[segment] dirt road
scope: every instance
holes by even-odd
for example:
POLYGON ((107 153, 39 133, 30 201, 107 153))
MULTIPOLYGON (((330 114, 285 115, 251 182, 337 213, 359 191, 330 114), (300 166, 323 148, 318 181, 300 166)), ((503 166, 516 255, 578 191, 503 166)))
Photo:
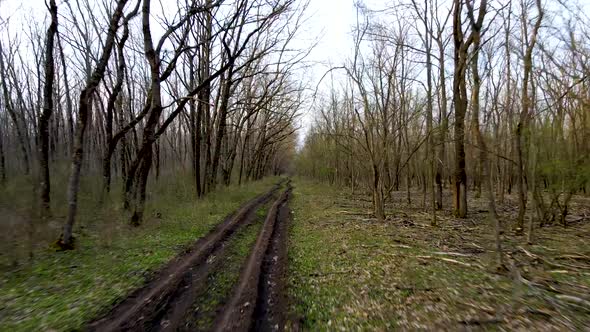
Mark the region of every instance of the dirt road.
POLYGON ((89 324, 88 331, 167 331, 190 330, 245 331, 253 329, 267 331, 283 329, 286 304, 284 288, 285 284, 287 225, 290 213, 287 203, 291 192, 290 183, 285 185, 277 184, 273 189, 245 204, 204 237, 198 240, 190 250, 169 263, 151 281, 118 304, 107 315, 89 324), (211 325, 197 328, 191 323, 206 313, 194 309, 199 307, 199 299, 206 298, 211 290, 207 285, 212 275, 227 268, 224 264, 229 254, 228 249, 242 231, 261 222, 255 242, 246 258, 240 262, 239 276, 229 292, 208 311, 214 316, 211 325), (268 212, 263 220, 258 215, 268 206, 268 212))

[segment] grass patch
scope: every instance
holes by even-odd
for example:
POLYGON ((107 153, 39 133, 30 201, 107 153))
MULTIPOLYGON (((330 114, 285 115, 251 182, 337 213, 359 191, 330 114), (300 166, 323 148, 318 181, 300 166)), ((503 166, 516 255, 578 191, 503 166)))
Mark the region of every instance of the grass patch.
MULTIPOLYGON (((314 331, 337 330, 464 330, 467 322, 483 322, 480 326, 485 329, 543 330, 549 327, 556 329, 580 329, 588 323, 587 314, 564 305, 553 308, 536 293, 514 282, 510 275, 492 273, 491 264, 493 243, 491 227, 485 219, 485 214, 473 214, 470 221, 453 219, 449 211, 439 212, 439 227, 430 227, 429 215, 419 208, 407 208, 400 204, 389 207, 390 218, 381 224, 368 214, 371 196, 353 195, 344 190, 303 179, 295 179, 291 205, 293 212, 289 245, 289 294, 293 328, 314 331), (438 256, 436 252, 459 252, 466 256, 438 256), (465 264, 446 261, 439 258, 449 258, 465 264)), ((543 229, 538 231, 540 243, 551 248, 554 255, 568 251, 588 255, 590 250, 578 234, 585 234, 590 226, 568 231, 561 229, 543 229)), ((519 255, 516 259, 524 277, 540 282, 546 274, 519 255)), ((567 274, 564 278, 581 290, 588 286, 588 276, 567 274)), ((505 238, 506 252, 516 252, 517 244, 523 244, 523 238, 505 238)), ((404 199, 396 197, 396 202, 404 199)))
POLYGON ((152 193, 158 200, 149 202, 144 225, 138 228, 130 228, 118 209, 112 206, 99 211, 89 209, 90 204, 86 204, 87 210, 82 213, 81 222, 76 226, 77 249, 73 251, 53 252, 45 248, 36 251, 33 260, 12 269, 3 268, 0 272, 0 330, 15 331, 48 330, 80 330, 86 322, 108 311, 112 305, 145 282, 157 269, 210 230, 226 216, 248 200, 268 190, 277 182, 278 178, 268 178, 248 185, 222 188, 195 202, 191 196, 189 180, 176 187, 157 186, 152 193), (113 216, 113 220, 104 219, 109 215, 113 216), (92 211, 97 212, 93 218, 92 211))

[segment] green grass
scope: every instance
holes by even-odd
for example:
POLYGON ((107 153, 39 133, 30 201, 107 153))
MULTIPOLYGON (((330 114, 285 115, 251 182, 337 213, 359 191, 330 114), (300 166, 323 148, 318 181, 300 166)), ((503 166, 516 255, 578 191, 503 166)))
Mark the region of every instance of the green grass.
MULTIPOLYGON (((490 267, 492 253, 482 253, 471 257, 438 256, 434 253, 440 251, 459 252, 473 248, 472 243, 477 242, 479 247, 492 248, 491 232, 483 222, 474 232, 446 226, 465 225, 472 228, 471 223, 454 219, 443 214, 439 215, 440 227, 429 227, 429 215, 419 210, 400 210, 390 215, 391 219, 381 224, 367 214, 370 202, 358 195, 352 196, 345 190, 299 178, 294 180, 294 189, 292 202, 293 220, 290 230, 289 253, 289 284, 290 308, 293 318, 290 324, 305 330, 317 331, 338 330, 354 331, 367 330, 458 330, 464 328, 460 321, 471 319, 488 319, 497 314, 506 321, 501 324, 483 324, 483 329, 517 329, 534 330, 543 329, 547 323, 543 315, 527 313, 529 309, 553 312, 546 302, 535 300, 529 292, 514 284, 510 276, 495 274, 490 267), (452 259, 472 266, 466 266, 442 260, 441 257, 452 259), (409 227, 404 225, 401 220, 412 220, 416 225, 409 227)), ((573 325, 565 325, 554 319, 549 326, 556 328, 579 328, 586 318, 578 312, 561 309, 553 314, 559 319, 566 314, 573 325)), ((561 239, 565 246, 575 246, 584 243, 573 232, 561 239)), ((529 276, 523 268, 524 277, 534 278, 543 274, 529 276)), ((584 280, 578 277, 577 282, 584 286, 584 280)), ((587 252, 587 248, 583 250, 578 246, 578 252, 587 252)), ((548 242, 562 250, 555 242, 548 242)))
POLYGON ((33 260, 14 269, 1 269, 0 274, 0 330, 8 331, 57 330, 74 330, 82 328, 86 322, 106 312, 113 304, 144 283, 157 269, 206 233, 244 202, 268 190, 279 179, 269 178, 246 185, 222 188, 197 201, 190 196, 190 181, 176 180, 166 185, 156 186, 151 195, 159 200, 148 203, 145 224, 138 228, 132 228, 126 225, 127 220, 113 204, 102 210, 91 209, 92 204, 88 203, 75 230, 77 237, 77 249, 72 251, 54 252, 45 247, 36 251, 33 260), (162 218, 154 217, 158 212, 162 218), (114 220, 106 220, 111 215, 114 220))
POLYGON ((223 263, 217 266, 212 273, 208 276, 205 290, 197 298, 193 307, 194 317, 189 323, 188 329, 200 331, 210 330, 217 313, 216 310, 228 300, 232 290, 239 280, 239 275, 245 261, 250 253, 259 233, 262 228, 270 203, 265 206, 257 210, 255 219, 252 224, 240 229, 228 242, 224 252, 223 257, 215 257, 215 259, 222 259, 223 263))

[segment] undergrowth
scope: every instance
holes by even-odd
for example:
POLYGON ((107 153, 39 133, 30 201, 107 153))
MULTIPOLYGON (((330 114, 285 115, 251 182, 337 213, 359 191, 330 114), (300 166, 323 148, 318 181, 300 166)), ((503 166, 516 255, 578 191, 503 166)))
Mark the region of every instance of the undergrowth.
MULTIPOLYGON (((590 327, 588 308, 558 299, 555 293, 539 287, 549 285, 558 291, 581 297, 590 286, 590 271, 583 261, 570 262, 568 271, 555 272, 556 268, 525 256, 520 248, 525 240, 507 232, 504 236, 504 254, 506 261, 512 261, 523 278, 532 282, 532 286, 519 282, 508 272, 500 273, 493 268, 493 232, 484 210, 478 206, 465 220, 452 218, 450 210, 439 211, 439 227, 431 227, 429 214, 419 207, 404 207, 404 192, 388 206, 388 220, 379 223, 371 214, 370 196, 359 194, 351 195, 349 191, 299 178, 294 181, 292 208, 294 216, 290 231, 289 254, 289 289, 291 315, 290 328, 316 331, 337 330, 462 330, 477 326, 484 329, 535 330, 576 330, 590 327)), ((553 262, 565 254, 583 258, 590 256, 590 249, 585 239, 590 233, 590 222, 567 228, 549 227, 536 230, 538 242, 527 250, 540 254, 551 252, 547 259, 553 262)), ((510 207, 500 206, 504 221, 511 220, 510 207)))

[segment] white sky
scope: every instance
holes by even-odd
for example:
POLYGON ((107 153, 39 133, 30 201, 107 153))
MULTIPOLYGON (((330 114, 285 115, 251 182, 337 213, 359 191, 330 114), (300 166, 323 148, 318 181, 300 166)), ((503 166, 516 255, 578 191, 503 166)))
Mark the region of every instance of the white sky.
MULTIPOLYGON (((352 55, 353 47, 351 32, 356 20, 356 11, 354 5, 354 0, 311 0, 306 14, 307 19, 303 25, 303 29, 294 42, 293 48, 304 48, 317 42, 317 46, 306 60, 311 66, 310 71, 301 74, 309 86, 313 90, 322 76, 333 66, 339 66, 352 55)), ((27 30, 26 26, 30 20, 36 18, 38 24, 42 24, 47 11, 43 0, 0 0, 0 23, 12 16, 9 28, 12 33, 27 30)), ((370 9, 381 9, 391 4, 391 0, 362 0, 370 9)), ((304 130, 299 134, 302 139, 313 117, 310 110, 305 110, 302 119, 304 130)), ((320 91, 326 91, 330 84, 329 76, 320 86, 320 91)), ((586 8, 590 8, 590 0, 576 0, 586 8)), ((153 0, 153 12, 159 11, 158 0, 153 0)), ((175 4, 176 0, 160 0, 165 3, 175 4)), ((59 7, 67 0, 57 0, 59 7)), ((334 73, 336 78, 342 73, 334 73)), ((5 31, 0 31, 0 35, 4 35, 5 31)), ((168 9, 174 6, 164 6, 168 9)), ((98 2, 103 0, 93 0, 98 2)), ((297 0, 302 2, 307 0, 297 0)), ((63 9, 59 11, 64 13, 63 9)), ((311 95, 312 91, 307 94, 311 95)))
MULTIPOLYGON (((307 19, 302 32, 295 42, 295 46, 307 46, 319 41, 317 46, 307 60, 313 63, 314 76, 321 76, 332 65, 339 65, 350 52, 352 46, 350 32, 355 21, 356 17, 353 0, 311 0, 307 12, 307 19)), ((16 26, 22 24, 33 18, 37 18, 40 24, 47 12, 44 0, 0 0, 0 17, 3 21, 11 17, 10 31, 15 32, 25 28, 16 26)), ((157 12, 159 5, 154 0, 153 10, 157 12)), ((370 3, 386 3, 386 0, 374 1, 366 1, 370 3)), ((58 8, 62 5, 65 0, 57 0, 58 8)), ((66 12, 61 7, 60 13, 66 12)), ((170 0, 171 4, 176 1, 170 0)), ((163 0, 164 4, 168 1, 163 0)))
MULTIPOLYGON (((307 59, 311 66, 310 71, 305 79, 309 81, 311 89, 315 88, 317 83, 325 72, 333 66, 341 65, 346 58, 351 54, 352 46, 351 29, 356 20, 356 12, 354 6, 354 0, 310 0, 306 15, 307 19, 299 36, 294 42, 294 47, 306 47, 317 42, 316 46, 307 59)), ((0 0, 0 17, 2 22, 10 17, 11 22, 9 26, 11 33, 23 31, 27 29, 24 25, 31 19, 37 19, 41 25, 47 13, 44 0, 0 0)), ((305 110, 302 119, 304 129, 301 134, 301 139, 312 118, 310 110, 305 110)), ((377 6, 385 4, 387 0, 369 0, 368 3, 372 6, 377 6)), ((154 0, 153 9, 156 12, 159 8, 158 2, 154 0)), ((64 0, 57 0, 58 8, 63 4, 64 0)), ((61 14, 66 10, 60 9, 61 14)), ((322 85, 328 84, 327 80, 322 85)), ((175 4, 174 0, 169 1, 175 4)), ((6 33, 2 30, 1 34, 6 33)))

